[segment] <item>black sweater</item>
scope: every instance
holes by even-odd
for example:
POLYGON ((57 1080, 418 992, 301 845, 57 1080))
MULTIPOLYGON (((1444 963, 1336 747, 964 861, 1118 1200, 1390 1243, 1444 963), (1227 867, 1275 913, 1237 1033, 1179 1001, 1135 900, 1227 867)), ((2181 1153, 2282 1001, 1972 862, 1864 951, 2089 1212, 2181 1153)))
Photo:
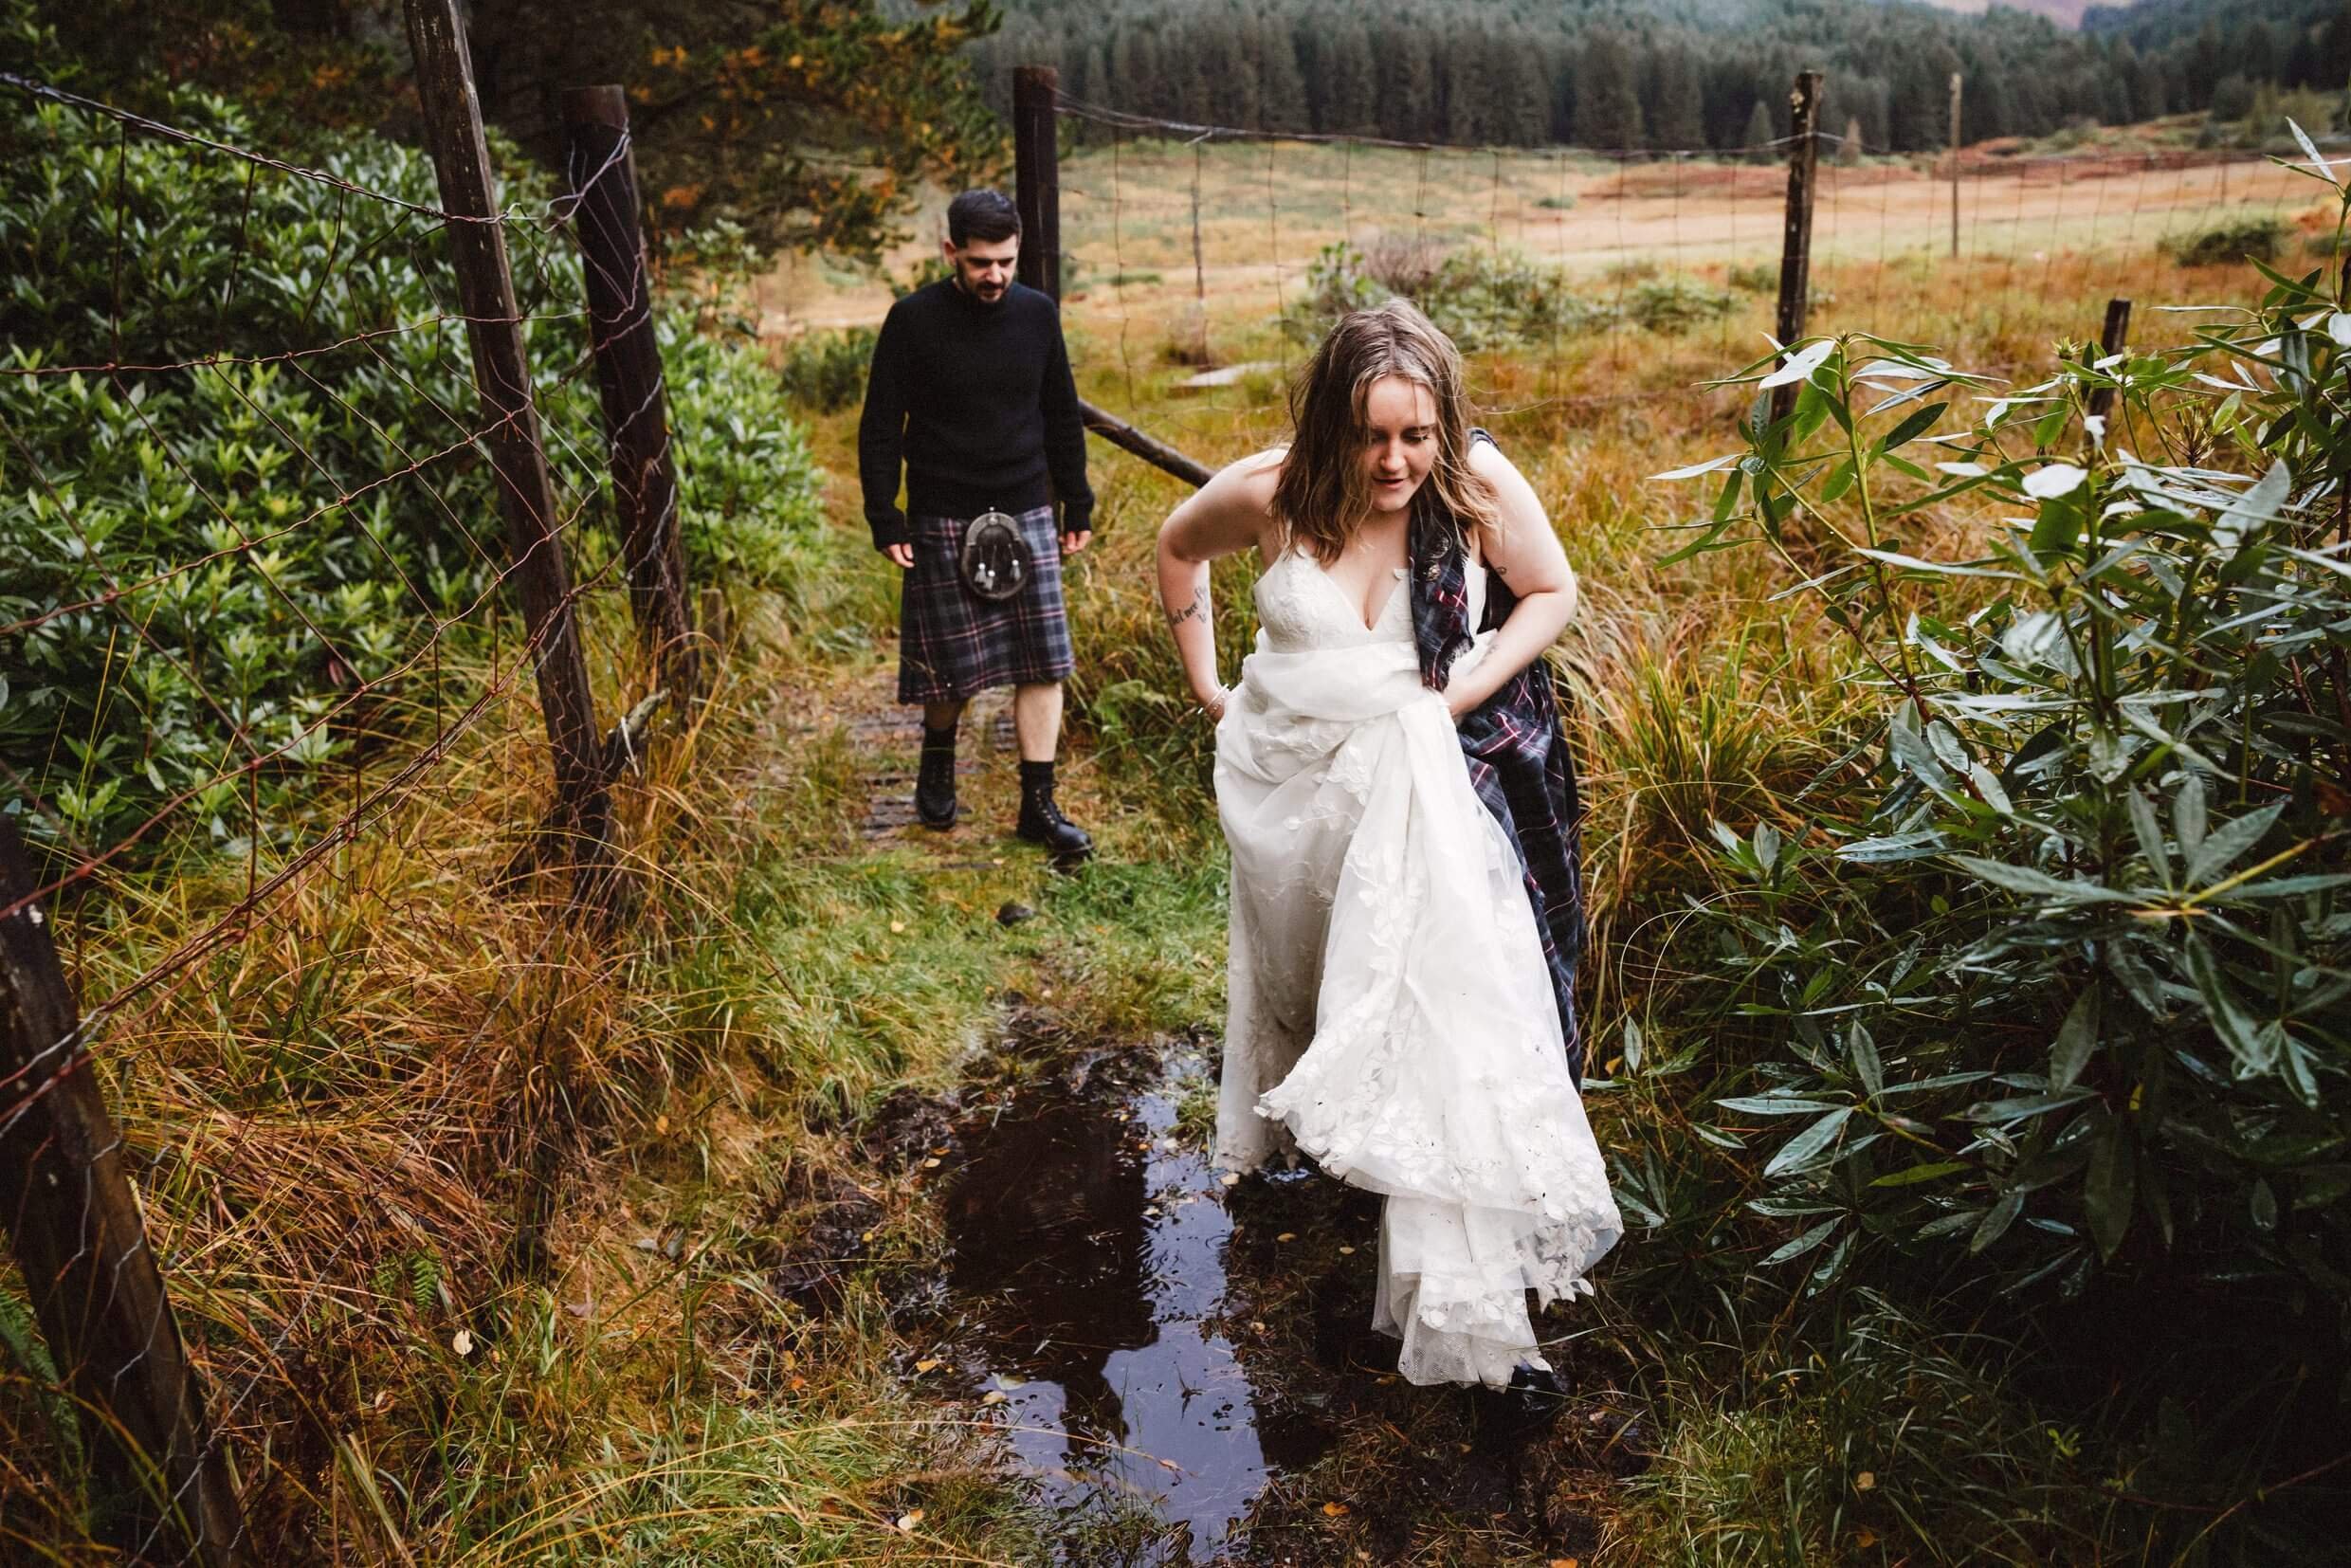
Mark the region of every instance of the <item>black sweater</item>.
POLYGON ((950 281, 940 281, 901 299, 889 309, 875 346, 859 429, 859 468, 866 514, 877 550, 908 540, 906 517, 897 504, 902 459, 906 475, 907 509, 918 514, 967 518, 992 507, 1016 514, 1060 499, 1062 532, 1089 531, 1094 500, 1085 478, 1084 429, 1054 300, 1015 282, 994 305, 979 302, 950 281))

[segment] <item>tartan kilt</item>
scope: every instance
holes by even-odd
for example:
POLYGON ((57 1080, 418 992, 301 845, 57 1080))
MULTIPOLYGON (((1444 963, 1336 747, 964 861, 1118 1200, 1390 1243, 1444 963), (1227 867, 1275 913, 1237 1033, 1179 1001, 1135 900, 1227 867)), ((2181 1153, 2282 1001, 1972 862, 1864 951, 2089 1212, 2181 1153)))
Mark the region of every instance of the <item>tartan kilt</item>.
POLYGON ((914 563, 902 581, 899 701, 903 703, 957 702, 999 685, 1057 683, 1072 673, 1073 661, 1063 596, 1060 544, 1053 507, 1047 505, 1017 514, 1014 520, 1030 552, 1033 571, 1019 594, 995 602, 975 595, 961 580, 958 562, 968 520, 914 515, 908 519, 914 563))

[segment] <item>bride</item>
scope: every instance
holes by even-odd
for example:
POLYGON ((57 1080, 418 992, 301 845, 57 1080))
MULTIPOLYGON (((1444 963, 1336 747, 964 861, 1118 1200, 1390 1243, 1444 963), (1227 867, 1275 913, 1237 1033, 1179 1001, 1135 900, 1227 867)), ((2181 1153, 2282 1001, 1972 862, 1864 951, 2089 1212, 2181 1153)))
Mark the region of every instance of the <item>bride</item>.
POLYGON ((1413 1383, 1506 1383, 1547 1372, 1526 1304, 1591 1291, 1585 1275, 1623 1229, 1569 1064, 1566 1006, 1517 842, 1474 789, 1455 727, 1537 661, 1573 613, 1576 581, 1533 489, 1491 443, 1467 431, 1460 356, 1449 340, 1405 301, 1343 317, 1292 386, 1292 442, 1227 466, 1168 518, 1157 538, 1158 586, 1189 686, 1216 724, 1215 791, 1232 861, 1228 1015, 1216 1134, 1216 1162, 1245 1172, 1303 1150, 1333 1176, 1384 1194, 1375 1327, 1401 1339, 1398 1371, 1413 1383), (1234 689, 1220 684, 1209 602, 1210 560, 1255 546, 1265 566, 1253 592, 1261 631, 1234 689), (1449 561, 1468 598, 1455 632, 1480 625, 1491 573, 1516 599, 1498 629, 1444 640, 1432 659, 1408 561, 1433 581, 1449 561))

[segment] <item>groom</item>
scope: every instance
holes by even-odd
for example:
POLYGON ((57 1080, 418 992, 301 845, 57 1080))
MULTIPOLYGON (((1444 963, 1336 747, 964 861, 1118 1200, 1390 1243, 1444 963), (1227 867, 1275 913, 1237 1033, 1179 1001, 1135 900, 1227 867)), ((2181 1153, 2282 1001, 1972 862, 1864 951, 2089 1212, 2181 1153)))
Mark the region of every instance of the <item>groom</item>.
POLYGON ((954 771, 957 724, 967 700, 981 689, 1011 684, 1022 790, 1016 832, 1066 864, 1090 855, 1091 838, 1061 812, 1054 796, 1054 766, 1065 681, 1073 666, 1061 584, 1061 557, 1082 553, 1090 541, 1093 500, 1085 476, 1085 433, 1054 300, 1013 280, 1021 231, 1016 207, 996 190, 959 193, 949 205, 943 253, 952 274, 898 301, 887 314, 873 353, 857 444, 864 507, 875 547, 906 573, 902 598, 900 702, 922 704, 924 732, 915 801, 919 818, 933 829, 951 829, 959 811, 954 771), (1030 559, 1028 578, 1011 598, 984 597, 966 582, 961 560, 965 534, 976 518, 993 511, 1011 514, 1030 559), (907 506, 897 506, 902 464, 907 506))

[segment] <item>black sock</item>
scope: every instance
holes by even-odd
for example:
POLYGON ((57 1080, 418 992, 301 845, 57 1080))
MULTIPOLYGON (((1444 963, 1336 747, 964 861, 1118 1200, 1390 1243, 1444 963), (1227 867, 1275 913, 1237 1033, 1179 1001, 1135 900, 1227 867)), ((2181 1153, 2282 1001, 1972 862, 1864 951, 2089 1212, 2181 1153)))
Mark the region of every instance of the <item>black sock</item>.
POLYGON ((1020 779, 1024 797, 1050 798, 1053 791, 1055 763, 1051 760, 1032 761, 1024 759, 1019 764, 1020 779))
POLYGON ((951 723, 943 729, 934 729, 925 722, 922 729, 922 751, 927 754, 936 751, 943 751, 952 755, 956 748, 957 734, 957 725, 951 723))

